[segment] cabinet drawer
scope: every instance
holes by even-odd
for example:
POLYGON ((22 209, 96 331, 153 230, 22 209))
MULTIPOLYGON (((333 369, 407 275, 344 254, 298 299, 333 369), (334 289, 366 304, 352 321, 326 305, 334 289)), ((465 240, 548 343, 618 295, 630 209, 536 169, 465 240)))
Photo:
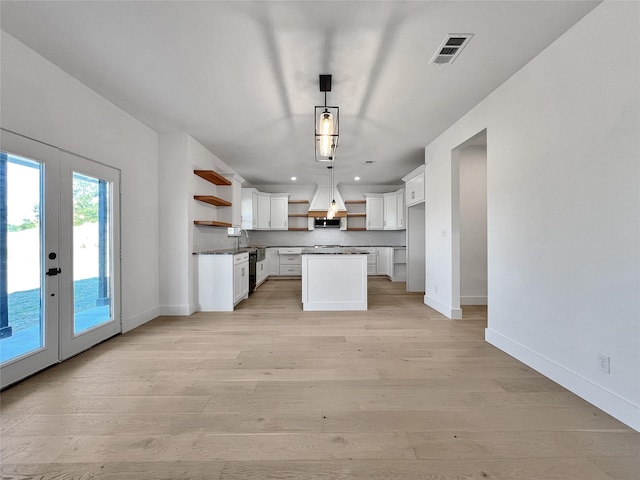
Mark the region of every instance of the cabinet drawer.
POLYGON ((282 255, 282 253, 279 257, 280 263, 280 265, 301 265, 301 255, 282 255))
POLYGON ((248 262, 249 258, 249 254, 250 253, 247 252, 235 255, 234 256, 234 265, 240 264, 241 263, 248 262))
POLYGON ((377 273, 377 265, 375 264, 368 264, 367 267, 367 275, 376 275, 377 273))
POLYGON ((301 274, 301 265, 281 265, 280 268, 280 275, 289 275, 300 276, 301 274))
POLYGON ((286 255, 295 254, 299 255, 303 252, 301 247, 296 247, 298 248, 280 248, 278 252, 281 255, 286 255))

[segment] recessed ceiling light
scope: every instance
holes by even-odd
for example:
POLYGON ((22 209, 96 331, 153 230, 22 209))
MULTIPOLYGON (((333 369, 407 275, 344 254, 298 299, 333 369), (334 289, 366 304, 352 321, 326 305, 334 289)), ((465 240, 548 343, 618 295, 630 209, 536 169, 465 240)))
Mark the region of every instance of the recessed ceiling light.
POLYGON ((297 179, 294 175, 292 178, 291 176, 291 181, 296 181, 297 179))
POLYGON ((354 177, 354 179, 355 181, 359 181, 361 179, 359 178, 361 177, 358 176, 354 177))

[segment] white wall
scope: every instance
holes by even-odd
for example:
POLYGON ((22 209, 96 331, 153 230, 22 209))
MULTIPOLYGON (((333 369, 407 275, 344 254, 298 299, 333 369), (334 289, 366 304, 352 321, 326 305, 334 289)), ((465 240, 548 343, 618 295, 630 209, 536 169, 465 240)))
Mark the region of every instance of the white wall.
POLYGON ((160 165, 159 178, 160 191, 158 199, 160 210, 160 313, 164 315, 188 315, 194 312, 196 307, 196 261, 192 252, 224 248, 230 248, 236 245, 236 240, 227 236, 227 228, 197 226, 193 225, 193 220, 215 220, 232 223, 232 208, 240 209, 240 203, 236 202, 232 207, 216 207, 193 199, 194 195, 214 195, 232 202, 232 188, 227 186, 217 186, 195 175, 193 170, 213 170, 222 174, 234 174, 233 170, 189 135, 184 133, 165 133, 159 136, 159 161, 160 165))
POLYGON ((442 292, 453 281, 451 239, 440 234, 451 227, 451 157, 453 148, 487 127, 489 318, 486 339, 640 431, 640 189, 640 92, 638 85, 640 51, 639 2, 604 2, 426 148, 427 194, 427 297, 433 294, 433 285, 441 286, 439 301, 450 308, 453 304, 451 288, 442 292), (611 374, 598 371, 597 353, 611 355, 611 374))
POLYGON ((1 75, 1 126, 6 129, 121 170, 122 319, 124 331, 129 330, 157 316, 158 296, 158 164, 158 136, 154 131, 124 112, 3 31, 0 38, 1 75))
POLYGON ((460 305, 487 305, 487 194, 486 171, 486 147, 478 146, 470 146, 460 149, 459 156, 459 193, 460 197, 459 220, 460 252, 460 305))

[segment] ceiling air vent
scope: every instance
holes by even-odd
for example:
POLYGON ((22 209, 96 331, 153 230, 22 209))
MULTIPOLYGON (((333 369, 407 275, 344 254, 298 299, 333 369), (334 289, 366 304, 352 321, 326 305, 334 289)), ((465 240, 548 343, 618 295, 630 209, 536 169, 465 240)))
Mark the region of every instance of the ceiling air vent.
POLYGON ((473 36, 473 34, 449 34, 445 39, 438 49, 436 53, 431 60, 430 63, 442 65, 443 64, 452 64, 462 50, 468 43, 473 36))

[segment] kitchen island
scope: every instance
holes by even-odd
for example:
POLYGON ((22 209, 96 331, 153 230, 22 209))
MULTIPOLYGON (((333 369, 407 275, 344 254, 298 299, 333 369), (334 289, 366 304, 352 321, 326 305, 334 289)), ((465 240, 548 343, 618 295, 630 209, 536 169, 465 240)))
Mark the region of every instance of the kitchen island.
POLYGON ((367 310, 367 250, 347 247, 339 248, 306 248, 302 250, 302 296, 303 310, 312 311, 367 310))

